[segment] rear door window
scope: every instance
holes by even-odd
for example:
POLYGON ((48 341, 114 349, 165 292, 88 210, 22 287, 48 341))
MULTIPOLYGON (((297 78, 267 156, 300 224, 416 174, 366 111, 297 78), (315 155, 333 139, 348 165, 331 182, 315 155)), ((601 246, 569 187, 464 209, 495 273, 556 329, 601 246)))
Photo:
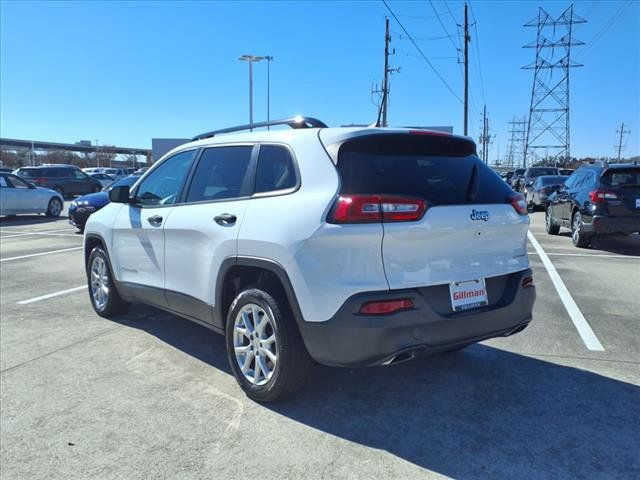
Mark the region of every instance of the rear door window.
POLYGON ((343 194, 384 194, 410 196, 423 198, 431 205, 483 204, 505 203, 512 191, 498 176, 475 155, 475 145, 471 142, 453 137, 403 134, 362 136, 343 144, 339 151, 337 167, 341 177, 343 194))
POLYGON ((262 145, 259 152, 255 183, 255 192, 259 193, 289 189, 295 187, 297 182, 293 160, 289 151, 286 147, 275 145, 262 145))
POLYGON ((250 194, 245 184, 245 180, 251 158, 253 146, 230 146, 224 147, 207 148, 203 152, 196 168, 186 198, 186 203, 205 201, 211 201, 236 198, 250 194))

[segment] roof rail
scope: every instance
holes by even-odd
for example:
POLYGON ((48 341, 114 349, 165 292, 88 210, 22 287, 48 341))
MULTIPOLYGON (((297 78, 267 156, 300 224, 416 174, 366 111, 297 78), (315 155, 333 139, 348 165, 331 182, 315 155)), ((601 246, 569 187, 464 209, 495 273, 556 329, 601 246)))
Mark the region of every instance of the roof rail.
POLYGON ((281 125, 287 125, 293 129, 314 128, 327 128, 327 126, 324 122, 312 117, 297 116, 292 118, 275 120, 232 127, 216 130, 198 135, 193 137, 191 141, 194 141, 212 137, 221 134, 250 130, 257 128, 267 127, 281 125))

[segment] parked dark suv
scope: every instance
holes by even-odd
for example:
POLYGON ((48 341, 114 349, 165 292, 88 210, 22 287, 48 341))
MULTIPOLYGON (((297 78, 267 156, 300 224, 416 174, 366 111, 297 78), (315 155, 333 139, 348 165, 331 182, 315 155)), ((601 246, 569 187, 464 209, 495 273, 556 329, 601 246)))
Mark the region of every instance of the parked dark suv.
POLYGON ((44 166, 23 167, 17 170, 18 175, 39 186, 51 189, 57 191, 64 197, 71 197, 75 195, 82 195, 97 192, 101 190, 102 186, 99 181, 88 176, 77 167, 70 165, 48 165, 44 166))
POLYGON ((556 235, 561 227, 571 228, 573 244, 578 247, 587 247, 595 234, 627 234, 640 232, 640 166, 636 164, 623 164, 611 165, 604 164, 584 166, 575 171, 560 189, 549 197, 546 213, 546 229, 549 234, 556 235))
POLYGON ((520 184, 520 190, 523 194, 525 192, 526 188, 532 186, 536 179, 541 176, 555 176, 559 175, 559 170, 555 167, 530 167, 526 169, 523 178, 520 184))

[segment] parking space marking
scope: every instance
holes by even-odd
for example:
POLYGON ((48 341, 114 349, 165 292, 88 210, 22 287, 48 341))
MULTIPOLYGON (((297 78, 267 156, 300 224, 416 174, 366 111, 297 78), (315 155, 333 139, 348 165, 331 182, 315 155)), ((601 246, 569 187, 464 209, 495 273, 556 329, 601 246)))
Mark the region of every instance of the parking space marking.
POLYGON ((69 229, 55 229, 57 230, 33 231, 26 231, 8 230, 10 231, 5 230, 1 232, 5 235, 0 235, 0 239, 17 237, 30 235, 61 234, 67 234, 72 231, 69 229), (61 233, 66 232, 68 233, 61 233))
POLYGON ((31 254, 12 257, 4 258, 0 259, 0 262, 4 262, 22 259, 40 256, 58 253, 71 251, 83 249, 83 246, 74 247, 70 248, 42 252, 31 254))
POLYGON ((25 232, 13 235, 4 235, 0 236, 0 240, 9 239, 18 237, 31 236, 59 236, 72 237, 82 239, 84 236, 72 233, 60 233, 38 232, 25 232))
MULTIPOLYGON (((544 252, 549 256, 566 256, 585 257, 596 258, 600 257, 607 258, 630 259, 640 259, 640 256, 630 255, 603 254, 592 254, 570 253, 566 253, 544 252)), ((526 252, 529 254, 535 254, 538 252, 526 252)))
POLYGON ((604 351, 604 348, 598 339, 580 310, 546 253, 530 231, 527 234, 529 240, 535 249, 547 271, 562 302, 584 343, 587 349, 594 351, 604 351))
POLYGON ((88 287, 84 285, 82 286, 76 287, 44 295, 16 302, 17 304, 24 305, 55 297, 82 290, 88 287))

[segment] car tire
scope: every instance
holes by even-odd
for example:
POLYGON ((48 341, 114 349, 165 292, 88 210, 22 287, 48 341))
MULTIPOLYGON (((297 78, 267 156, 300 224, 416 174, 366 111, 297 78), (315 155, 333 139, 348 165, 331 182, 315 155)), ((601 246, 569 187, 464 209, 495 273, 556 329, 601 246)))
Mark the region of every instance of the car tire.
POLYGON ((259 288, 250 288, 241 292, 232 303, 227 316, 225 333, 228 361, 236 380, 248 397, 258 402, 273 402, 283 400, 301 390, 305 384, 313 362, 304 345, 288 303, 283 299, 277 299, 268 292, 259 288))
POLYGON ((587 235, 583 230, 583 225, 580 212, 576 211, 573 216, 571 226, 572 237, 572 241, 575 246, 579 248, 585 248, 589 246, 591 240, 591 236, 587 235))
POLYGON ((108 317, 125 312, 129 308, 129 303, 123 300, 120 296, 116 288, 108 256, 102 246, 95 246, 91 252, 87 264, 86 269, 88 288, 91 304, 96 313, 103 317, 108 317))
POLYGON ((560 228, 560 226, 554 223, 551 211, 551 207, 547 207, 546 209, 545 222, 546 232, 551 235, 558 235, 560 228))
POLYGON ((52 197, 49 202, 45 215, 50 218, 55 218, 59 216, 63 208, 63 204, 61 200, 56 197, 52 197))

